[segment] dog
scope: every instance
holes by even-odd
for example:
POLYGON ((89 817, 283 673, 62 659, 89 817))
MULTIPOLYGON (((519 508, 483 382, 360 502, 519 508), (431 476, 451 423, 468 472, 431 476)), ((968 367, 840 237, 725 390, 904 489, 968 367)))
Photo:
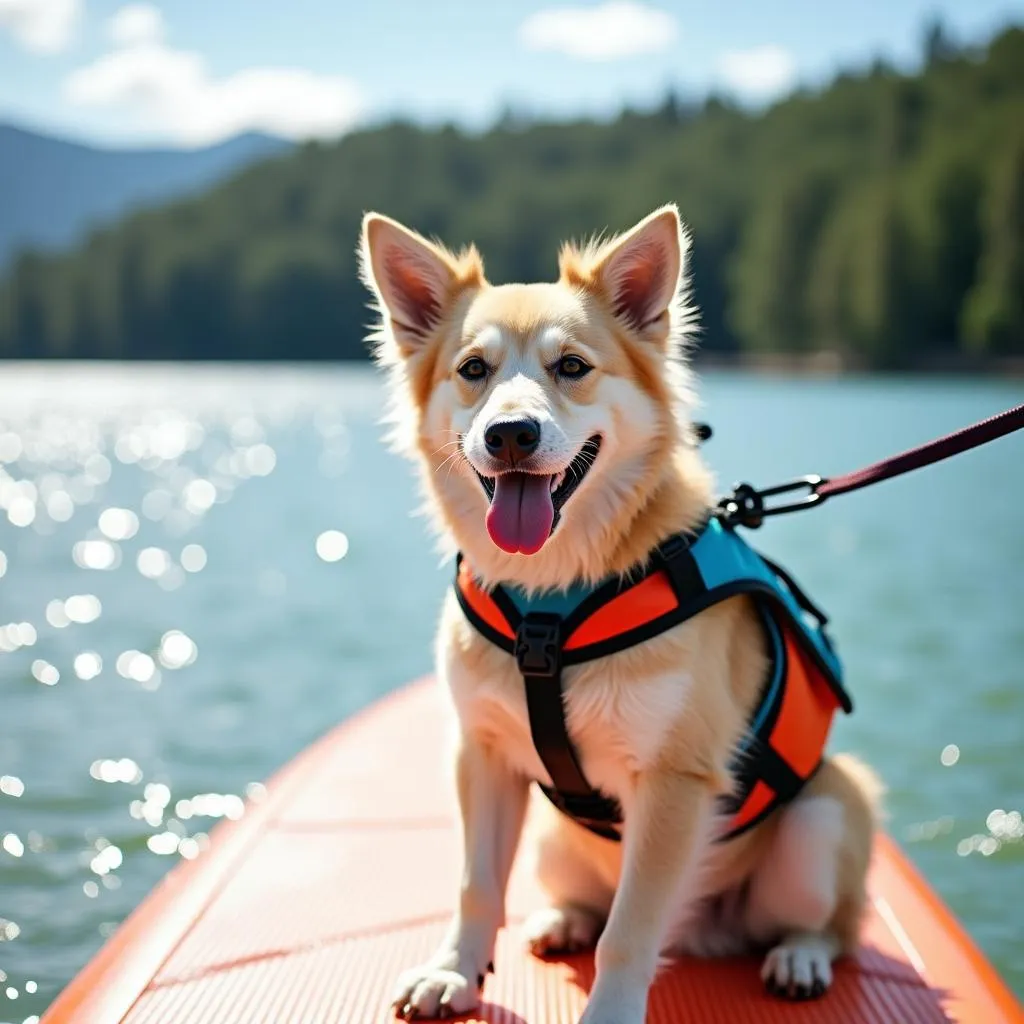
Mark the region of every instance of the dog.
MULTIPOLYGON (((531 781, 551 782, 533 741, 523 679, 515 659, 475 629, 454 591, 444 605, 437 639, 437 675, 451 697, 459 728, 455 767, 465 853, 463 880, 450 930, 434 957, 399 978, 393 1007, 404 1019, 428 1019, 471 1011, 477 1004, 504 915, 505 889, 520 840, 551 903, 525 923, 525 939, 536 955, 595 946, 596 977, 580 1024, 642 1024, 654 975, 664 957, 765 951, 761 974, 770 991, 792 998, 818 996, 831 985, 833 960, 855 948, 866 897, 866 875, 879 812, 880 785, 869 768, 849 756, 825 757, 792 799, 728 842, 716 842, 722 831, 721 800, 736 790, 735 755, 762 690, 769 659, 756 601, 747 593, 720 601, 655 637, 565 670, 561 680, 566 730, 588 781, 622 810, 622 842, 596 834, 542 799, 530 801, 531 781)), ((689 236, 671 204, 614 238, 562 246, 556 283, 491 285, 473 245, 456 253, 377 213, 365 215, 359 252, 363 280, 372 292, 381 321, 369 340, 389 377, 391 441, 417 463, 427 506, 448 550, 458 550, 479 588, 513 587, 528 598, 630 577, 670 535, 698 530, 715 508, 713 479, 693 438, 694 385, 686 354, 697 321, 688 291, 689 236)))

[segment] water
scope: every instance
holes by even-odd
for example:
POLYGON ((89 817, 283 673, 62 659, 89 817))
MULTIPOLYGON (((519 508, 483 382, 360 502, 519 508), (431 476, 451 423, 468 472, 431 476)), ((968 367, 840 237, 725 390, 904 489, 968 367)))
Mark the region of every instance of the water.
MULTIPOLYGON (((0 1021, 24 1021, 41 1012, 162 874, 180 858, 199 855, 217 818, 241 813, 240 797, 259 798, 262 779, 339 720, 427 668, 437 605, 447 581, 422 521, 410 517, 417 501, 410 471, 379 442, 380 386, 370 369, 41 366, 0 365, 0 919, 0 1021)), ((839 723, 833 746, 857 751, 879 768, 889 787, 890 828, 1018 993, 1024 995, 1024 764, 1024 517, 1024 435, 768 526, 756 540, 788 567, 832 616, 858 712, 839 723)), ((856 379, 833 382, 711 375, 703 383, 704 413, 718 431, 706 450, 724 485, 744 477, 765 484, 810 471, 839 473, 1021 401, 1021 383, 856 379)))

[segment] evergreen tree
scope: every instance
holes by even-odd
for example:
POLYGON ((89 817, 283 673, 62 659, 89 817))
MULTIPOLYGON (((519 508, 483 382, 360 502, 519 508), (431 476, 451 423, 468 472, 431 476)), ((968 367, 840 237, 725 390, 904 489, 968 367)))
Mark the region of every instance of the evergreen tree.
POLYGON ((1024 29, 1009 28, 972 53, 958 52, 940 27, 932 26, 921 73, 909 77, 880 62, 871 70, 841 74, 827 87, 799 92, 756 114, 715 96, 689 106, 672 93, 653 112, 625 111, 609 122, 536 123, 513 113, 483 134, 397 122, 351 133, 335 142, 310 144, 251 168, 200 197, 136 214, 89 237, 76 251, 58 255, 26 254, 12 263, 0 285, 0 357, 256 359, 261 358, 365 358, 366 296, 356 274, 355 245, 363 211, 376 208, 455 246, 477 241, 492 281, 552 280, 562 239, 626 228, 659 203, 676 201, 693 234, 692 272, 702 351, 841 351, 876 366, 909 365, 934 353, 995 357, 1024 352, 1024 140, 1024 29))
POLYGON ((735 329, 748 347, 765 351, 796 351, 816 348, 816 341, 809 322, 806 295, 807 278, 813 253, 836 186, 829 174, 814 169, 785 176, 761 197, 738 254, 733 282, 735 329))
POLYGON ((964 334, 968 349, 976 353, 1024 355, 1024 135, 1018 135, 993 173, 987 201, 984 248, 978 283, 970 294, 964 312, 964 334))

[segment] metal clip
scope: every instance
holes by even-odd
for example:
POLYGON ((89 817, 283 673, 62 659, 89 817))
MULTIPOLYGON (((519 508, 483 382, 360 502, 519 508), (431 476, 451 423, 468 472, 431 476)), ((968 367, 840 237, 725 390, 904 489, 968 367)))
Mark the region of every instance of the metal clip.
POLYGON ((727 526, 741 525, 751 529, 759 528, 766 517, 805 509, 821 503, 824 499, 818 488, 827 481, 819 475, 808 475, 779 485, 758 490, 748 483, 737 484, 730 496, 719 501, 719 518, 727 526), (767 506, 764 499, 782 494, 794 493, 798 491, 808 492, 801 498, 781 505, 767 506))

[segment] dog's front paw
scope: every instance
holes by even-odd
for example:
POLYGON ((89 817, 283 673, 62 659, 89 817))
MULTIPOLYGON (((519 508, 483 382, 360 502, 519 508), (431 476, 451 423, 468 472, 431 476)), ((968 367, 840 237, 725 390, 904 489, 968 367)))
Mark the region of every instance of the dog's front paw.
POLYGON ((392 1005, 398 1016, 405 1020, 440 1019, 470 1011, 478 1005, 483 981, 482 975, 474 979, 467 978, 459 971, 429 964, 404 971, 398 980, 392 1005))
POLYGON ((768 953, 762 966, 761 975, 767 989, 771 994, 792 1000, 804 1000, 817 998, 824 994, 832 983, 832 949, 827 941, 817 936, 805 935, 790 938, 774 948, 768 953))

